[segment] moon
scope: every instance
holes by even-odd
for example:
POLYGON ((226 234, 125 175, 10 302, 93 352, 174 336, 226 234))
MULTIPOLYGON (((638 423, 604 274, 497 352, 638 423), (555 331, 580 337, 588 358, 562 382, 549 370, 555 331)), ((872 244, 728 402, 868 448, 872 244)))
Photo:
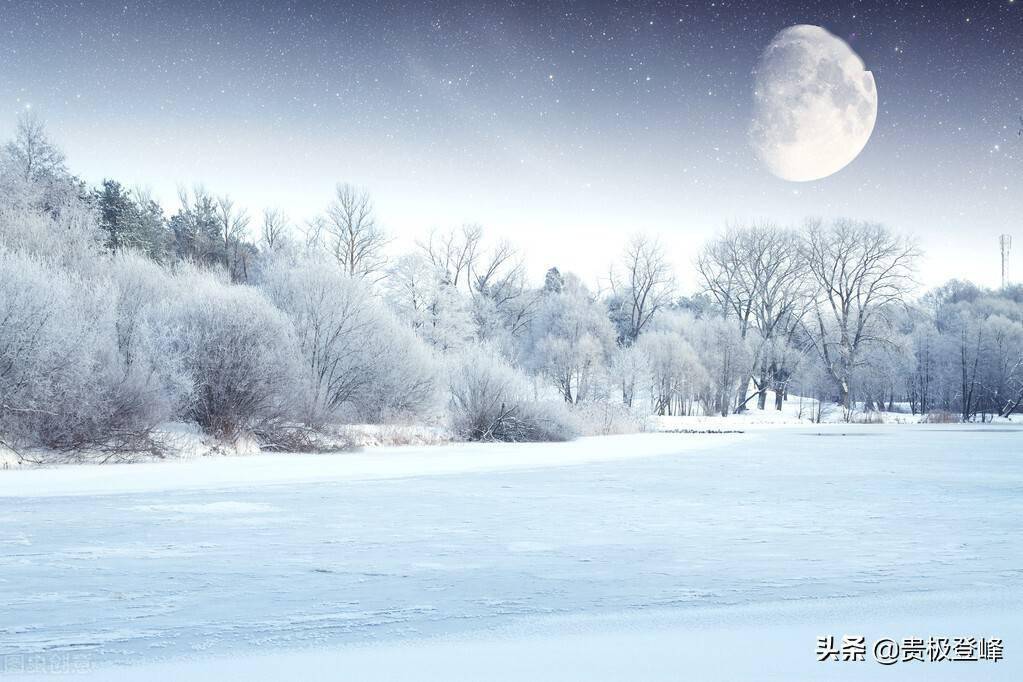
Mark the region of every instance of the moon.
POLYGON ((847 43, 819 26, 794 25, 779 32, 764 51, 754 72, 754 113, 749 129, 750 142, 757 156, 775 176, 789 181, 802 182, 817 180, 832 175, 853 161, 866 145, 874 128, 877 112, 877 93, 873 75, 847 43))

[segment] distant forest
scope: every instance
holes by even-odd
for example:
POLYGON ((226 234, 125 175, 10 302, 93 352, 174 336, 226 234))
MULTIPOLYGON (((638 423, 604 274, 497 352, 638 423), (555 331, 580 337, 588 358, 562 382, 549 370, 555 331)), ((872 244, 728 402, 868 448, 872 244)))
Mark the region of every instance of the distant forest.
POLYGON ((921 253, 913 242, 887 226, 857 220, 813 221, 792 228, 764 223, 732 226, 704 246, 694 267, 700 290, 680 292, 668 255, 655 235, 624 236, 621 255, 597 290, 563 269, 551 267, 542 282, 531 282, 515 245, 490 239, 479 225, 467 225, 431 232, 401 257, 389 257, 390 237, 376 222, 369 192, 341 183, 318 218, 298 224, 271 207, 256 215, 201 186, 180 193, 180 207, 171 216, 149 195, 107 178, 94 188, 71 172, 37 116, 23 116, 0 158, 0 442, 18 450, 126 452, 152 450, 154 429, 169 421, 190 422, 224 443, 250 437, 270 449, 307 449, 320 434, 347 423, 390 422, 445 424, 460 438, 482 440, 554 440, 630 427, 647 415, 728 415, 750 409, 781 409, 789 394, 818 399, 815 419, 826 409, 840 410, 847 420, 881 410, 927 415, 934 420, 981 420, 1016 413, 1023 403, 1023 286, 994 291, 956 280, 930 291, 919 291, 912 278, 921 253))

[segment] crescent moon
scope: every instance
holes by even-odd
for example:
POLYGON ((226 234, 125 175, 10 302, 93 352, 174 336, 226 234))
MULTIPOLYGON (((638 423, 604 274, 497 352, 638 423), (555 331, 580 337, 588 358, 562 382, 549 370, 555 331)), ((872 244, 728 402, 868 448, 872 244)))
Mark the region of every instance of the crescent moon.
POLYGON ((795 25, 777 34, 762 54, 754 74, 754 115, 749 128, 749 138, 756 155, 774 175, 785 180, 802 182, 820 179, 836 173, 854 160, 866 145, 873 131, 877 114, 877 91, 872 73, 866 69, 862 60, 845 42, 821 27, 809 25, 795 25))

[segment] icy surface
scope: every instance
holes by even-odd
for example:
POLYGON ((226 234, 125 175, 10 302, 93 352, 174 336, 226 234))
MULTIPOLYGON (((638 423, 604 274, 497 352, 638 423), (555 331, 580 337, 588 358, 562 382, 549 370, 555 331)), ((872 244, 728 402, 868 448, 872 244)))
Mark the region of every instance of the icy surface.
MULTIPOLYGON (((1009 606, 1023 601, 1023 433, 1011 427, 932 426, 791 427, 738 434, 663 434, 588 440, 562 446, 454 446, 381 452, 375 470, 371 453, 339 456, 222 459, 209 465, 213 481, 203 485, 197 462, 0 472, 0 658, 20 661, 36 655, 67 656, 91 668, 127 664, 116 679, 130 679, 131 672, 211 656, 242 659, 269 654, 290 670, 299 647, 321 657, 343 645, 364 644, 413 652, 430 638, 475 638, 514 631, 559 633, 567 652, 580 650, 561 623, 580 618, 603 623, 579 661, 599 660, 608 642, 627 642, 630 618, 662 618, 670 624, 635 643, 671 657, 670 671, 697 664, 672 647, 678 626, 707 640, 706 621, 740 619, 747 634, 784 632, 791 608, 826 609, 831 622, 883 624, 890 604, 904 605, 910 625, 940 613, 950 624, 999 627, 1009 606), (953 617, 963 604, 974 606, 970 619, 953 617), (343 474, 346 457, 358 474, 343 474), (280 484, 268 475, 280 469, 280 484)), ((1019 640, 1006 642, 1007 659, 997 671, 1019 673, 1019 640)), ((513 658, 552 651, 547 637, 520 646, 513 658)), ((739 674, 750 659, 736 656, 709 669, 739 674)), ((1003 632, 894 632, 867 635, 999 635, 1003 632)), ((446 643, 423 654, 429 661, 466 648, 446 643)), ((813 643, 802 631, 794 645, 812 661, 813 643)), ((356 659, 373 649, 354 647, 356 659)))

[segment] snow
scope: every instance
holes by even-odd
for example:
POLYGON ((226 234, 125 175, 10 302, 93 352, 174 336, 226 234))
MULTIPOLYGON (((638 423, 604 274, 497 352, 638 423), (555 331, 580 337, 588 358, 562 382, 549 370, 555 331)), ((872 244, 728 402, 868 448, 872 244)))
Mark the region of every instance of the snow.
POLYGON ((504 444, 500 443, 405 447, 382 447, 364 451, 332 454, 264 454, 241 457, 207 457, 116 465, 85 464, 58 466, 54 468, 24 468, 7 471, 0 477, 0 497, 32 497, 153 492, 412 477, 416 476, 540 468, 653 456, 710 447, 721 447, 741 440, 742 434, 715 435, 683 439, 666 434, 652 433, 638 435, 585 438, 563 443, 504 444))
POLYGON ((447 429, 437 426, 410 424, 358 424, 343 427, 341 433, 346 439, 358 447, 374 447, 404 445, 435 445, 447 443, 452 440, 452 435, 447 429))
POLYGON ((858 679, 888 676, 899 679, 1021 679, 1023 548, 1018 541, 1023 487, 1020 430, 1011 426, 815 425, 752 429, 742 434, 648 434, 587 439, 557 445, 455 445, 318 456, 265 455, 104 467, 80 466, 0 472, 0 660, 15 680, 21 664, 47 656, 54 666, 86 671, 78 680, 377 679, 858 679), (1004 638, 1007 658, 997 663, 816 663, 815 637, 822 634, 909 637, 973 635, 1004 638))
MULTIPOLYGON (((818 400, 791 394, 783 403, 781 411, 774 409, 775 391, 768 390, 765 410, 757 409, 755 398, 749 401, 746 410, 738 414, 731 414, 726 418, 717 415, 655 416, 647 419, 648 430, 665 431, 700 428, 718 430, 752 428, 771 426, 810 425, 815 423, 814 416, 818 409, 818 400)), ((863 423, 876 424, 919 424, 923 416, 912 414, 908 404, 898 403, 894 406, 898 411, 866 411, 859 409, 854 411, 851 419, 847 419, 841 406, 833 403, 825 403, 821 412, 821 422, 827 424, 863 423)), ((755 389, 751 383, 749 396, 755 389)))
POLYGON ((888 670, 868 659, 861 663, 817 663, 814 657, 815 640, 820 634, 847 632, 849 623, 836 614, 857 613, 863 632, 898 633, 945 632, 997 632, 1017 642, 1021 631, 1016 613, 989 600, 955 604, 955 611, 946 604, 911 598, 897 604, 864 599, 872 613, 859 611, 840 600, 821 599, 809 603, 773 603, 762 606, 701 611, 686 617, 661 611, 644 615, 616 614, 611 618, 550 616, 541 621, 526 618, 515 627, 468 636, 401 639, 365 644, 153 663, 140 667, 105 668, 72 678, 81 682, 102 682, 202 680, 303 680, 309 682, 348 680, 447 682, 454 680, 484 680, 496 682, 587 680, 756 680, 760 681, 893 679, 904 680, 962 680, 966 671, 983 680, 1017 680, 1020 667, 1010 659, 998 662, 898 664, 888 670), (882 626, 876 621, 876 612, 886 613, 882 626))

